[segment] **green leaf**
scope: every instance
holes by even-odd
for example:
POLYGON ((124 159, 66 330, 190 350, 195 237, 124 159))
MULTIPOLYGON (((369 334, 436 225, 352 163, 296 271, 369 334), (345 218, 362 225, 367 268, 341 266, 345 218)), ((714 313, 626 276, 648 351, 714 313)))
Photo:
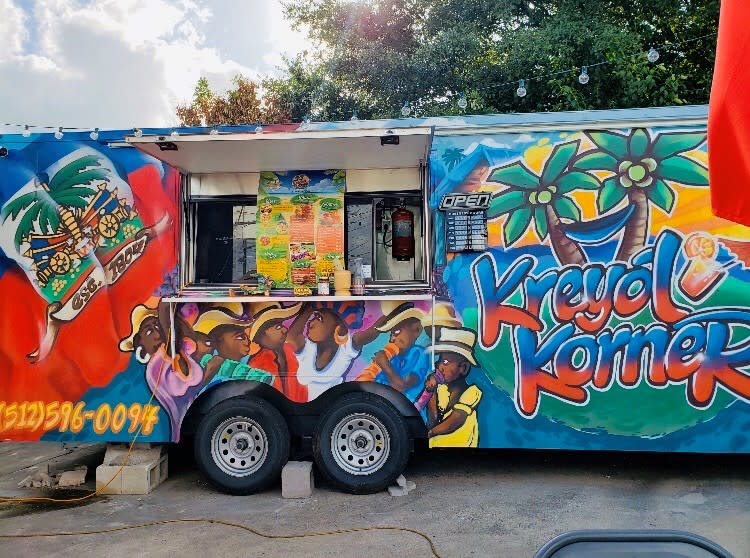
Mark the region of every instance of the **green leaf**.
POLYGON ((601 149, 620 159, 626 158, 628 154, 628 137, 621 134, 607 131, 585 132, 594 144, 601 149))
POLYGON ((656 205, 667 213, 671 213, 675 200, 675 195, 671 188, 661 179, 657 179, 647 190, 647 197, 656 205))
POLYGON ((520 191, 507 191, 495 196, 489 207, 487 215, 488 219, 492 219, 515 209, 523 205, 526 201, 527 193, 520 191))
POLYGON ((581 221, 581 210, 573 200, 565 196, 562 196, 554 200, 553 207, 559 217, 569 219, 573 221, 581 221))
POLYGON ((514 243, 522 236, 528 227, 531 220, 532 214, 531 208, 527 207, 522 207, 510 213, 504 227, 504 242, 507 248, 514 243))
POLYGON ((547 219, 545 206, 537 206, 534 210, 534 216, 535 228, 538 236, 540 240, 546 239, 548 232, 548 223, 547 219))
POLYGON ((106 170, 102 169, 95 169, 82 172, 63 181, 63 180, 58 182, 54 189, 50 184, 50 190, 54 192, 67 189, 81 185, 88 184, 96 180, 106 180, 108 175, 106 170))
POLYGON ((44 234, 54 234, 57 230, 60 224, 60 218, 55 207, 47 204, 45 204, 40 216, 39 224, 41 229, 44 234))
POLYGON ((10 216, 11 220, 15 220, 21 211, 38 200, 39 193, 36 190, 22 195, 17 198, 7 202, 0 213, 0 218, 1 216, 4 222, 10 216))
POLYGON ((23 237, 33 231, 34 222, 38 216, 43 206, 39 204, 31 207, 22 217, 17 226, 14 241, 17 250, 20 247, 23 237))
POLYGON ((66 165, 56 172, 49 182, 49 186, 50 190, 56 190, 63 184, 74 179, 75 176, 81 173, 86 169, 90 167, 99 167, 100 157, 95 155, 88 155, 79 158, 66 165))
POLYGON ((54 196, 54 202, 61 206, 68 207, 85 208, 88 204, 87 200, 83 197, 75 195, 70 195, 66 196, 54 196))
POLYGON ((574 172, 565 173, 557 182, 559 193, 567 193, 576 189, 587 190, 598 190, 601 186, 600 181, 593 175, 583 172, 574 172))
POLYGON ((708 135, 704 132, 673 132, 671 133, 663 133, 659 134, 654 142, 653 149, 653 156, 658 160, 673 156, 679 153, 695 149, 704 143, 708 135))
POLYGON ((656 172, 660 178, 676 182, 687 185, 698 186, 708 186, 709 182, 709 176, 708 169, 694 161, 682 156, 674 156, 662 160, 658 165, 656 172))
POLYGON ((572 168, 579 170, 601 170, 616 171, 618 166, 618 160, 610 154, 601 151, 595 150, 586 153, 580 157, 573 163, 572 168))
POLYGON ((518 161, 506 166, 494 169, 487 180, 497 182, 518 188, 529 190, 533 190, 538 188, 540 184, 540 179, 525 166, 518 161))
POLYGON ((635 158, 643 157, 649 146, 650 142, 650 138, 647 131, 641 127, 633 130, 629 139, 629 151, 631 156, 635 158))
POLYGON ((542 174, 542 184, 548 184, 553 183, 563 172, 577 152, 580 140, 556 145, 553 149, 545 164, 542 174))
POLYGON ((626 196, 627 192, 625 188, 620 185, 617 177, 613 177, 604 181, 602 189, 599 192, 597 199, 597 206, 600 213, 605 213, 616 205, 626 196))
POLYGON ((96 194, 98 190, 97 189, 83 186, 73 186, 60 190, 55 191, 53 195, 75 195, 84 197, 88 197, 92 196, 96 194))

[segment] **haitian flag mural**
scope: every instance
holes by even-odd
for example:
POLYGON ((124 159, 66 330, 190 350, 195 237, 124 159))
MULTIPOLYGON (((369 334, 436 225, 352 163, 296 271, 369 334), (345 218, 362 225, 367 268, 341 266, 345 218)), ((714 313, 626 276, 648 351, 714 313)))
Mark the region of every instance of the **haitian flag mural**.
POLYGON ((484 253, 443 254, 443 216, 438 216, 436 227, 438 293, 452 301, 466 325, 477 330, 477 367, 467 378, 485 393, 479 409, 481 446, 704 451, 750 451, 750 354, 749 229, 713 216, 710 212, 705 128, 642 129, 618 130, 436 137, 432 156, 433 184, 431 206, 436 210, 445 193, 489 192, 493 196, 488 212, 489 249, 484 253))
POLYGON ((131 308, 144 303, 156 304, 159 297, 175 291, 178 174, 132 149, 112 149, 93 141, 55 140, 43 135, 8 144, 9 155, 0 160, 0 289, 3 293, 0 317, 0 356, 5 372, 0 380, 0 427, 2 438, 37 439, 49 430, 72 433, 85 432, 86 422, 111 423, 113 412, 120 429, 143 420, 150 420, 149 433, 158 419, 159 406, 145 407, 149 392, 142 372, 134 376, 128 365, 132 353, 122 352, 117 345, 129 332, 131 308), (136 400, 112 405, 107 412, 97 414, 98 408, 84 408, 89 391, 109 385, 114 378, 130 391, 139 391, 136 400))

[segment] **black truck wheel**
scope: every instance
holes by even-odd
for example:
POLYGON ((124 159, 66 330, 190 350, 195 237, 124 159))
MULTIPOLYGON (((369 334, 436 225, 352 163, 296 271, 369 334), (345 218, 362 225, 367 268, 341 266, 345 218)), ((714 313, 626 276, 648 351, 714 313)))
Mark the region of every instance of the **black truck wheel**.
POLYGON ((260 491, 279 478, 281 470, 289 458, 290 437, 286 421, 272 405, 263 400, 250 397, 228 399, 213 407, 200 422, 195 435, 194 450, 196 461, 200 470, 210 483, 220 490, 230 494, 243 495, 260 491))
POLYGON ((410 448, 409 432, 403 418, 391 404, 382 398, 367 393, 349 393, 335 401, 328 412, 321 417, 313 439, 313 449, 315 461, 318 467, 332 483, 346 491, 358 494, 374 493, 385 489, 402 473, 408 461, 410 448))

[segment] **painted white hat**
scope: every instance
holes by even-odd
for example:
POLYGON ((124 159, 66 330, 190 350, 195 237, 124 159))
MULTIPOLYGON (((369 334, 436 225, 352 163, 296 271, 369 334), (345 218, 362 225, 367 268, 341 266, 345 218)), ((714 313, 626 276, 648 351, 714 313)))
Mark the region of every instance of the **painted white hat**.
POLYGON ((253 303, 251 307, 253 314, 253 320, 250 331, 250 339, 253 339, 263 325, 272 320, 285 320, 299 313, 302 304, 299 303, 289 307, 282 307, 280 303, 276 302, 265 301, 258 303, 253 303))
POLYGON ((417 319, 421 322, 425 315, 423 311, 417 308, 410 302, 383 300, 381 303, 381 309, 386 317, 387 315, 387 321, 382 325, 376 328, 378 331, 385 332, 389 331, 398 324, 406 319, 413 318, 417 319))
POLYGON ((136 305, 131 312, 131 332, 126 338, 122 339, 119 345, 120 350, 124 352, 132 351, 135 349, 134 344, 134 337, 139 331, 141 325, 146 318, 158 318, 158 312, 156 308, 151 308, 144 305, 136 305))
POLYGON ((465 328, 455 328, 444 326, 439 329, 438 337, 433 348, 435 354, 446 352, 458 354, 464 357, 473 365, 477 365, 473 352, 477 337, 475 331, 465 328))

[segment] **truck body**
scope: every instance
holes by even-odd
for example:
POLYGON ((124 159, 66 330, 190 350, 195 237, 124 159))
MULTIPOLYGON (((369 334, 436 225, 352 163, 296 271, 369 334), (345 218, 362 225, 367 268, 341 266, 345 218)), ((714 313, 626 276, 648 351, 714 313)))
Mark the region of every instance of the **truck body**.
POLYGON ((747 228, 712 216, 709 200, 706 106, 526 115, 495 115, 246 128, 158 130, 101 132, 95 141, 83 133, 2 136, 8 154, 0 159, 0 283, 3 292, 0 319, 0 437, 13 440, 129 441, 176 442, 187 433, 203 443, 204 471, 210 478, 212 463, 237 486, 212 478, 222 490, 249 491, 240 481, 264 471, 244 464, 249 431, 261 435, 257 461, 270 461, 275 438, 268 429, 283 417, 284 437, 328 464, 323 468, 346 489, 369 491, 400 471, 403 439, 426 437, 432 447, 466 447, 745 453, 750 451, 750 289, 750 233, 747 228), (365 257, 373 277, 360 295, 291 288, 333 274, 336 257, 351 264, 351 257, 365 257), (225 406, 250 399, 264 408, 238 422, 225 406), (377 477, 393 455, 399 458, 384 478, 377 477), (399 257, 389 251, 399 234, 399 257), (393 426, 379 411, 398 417, 393 426))

